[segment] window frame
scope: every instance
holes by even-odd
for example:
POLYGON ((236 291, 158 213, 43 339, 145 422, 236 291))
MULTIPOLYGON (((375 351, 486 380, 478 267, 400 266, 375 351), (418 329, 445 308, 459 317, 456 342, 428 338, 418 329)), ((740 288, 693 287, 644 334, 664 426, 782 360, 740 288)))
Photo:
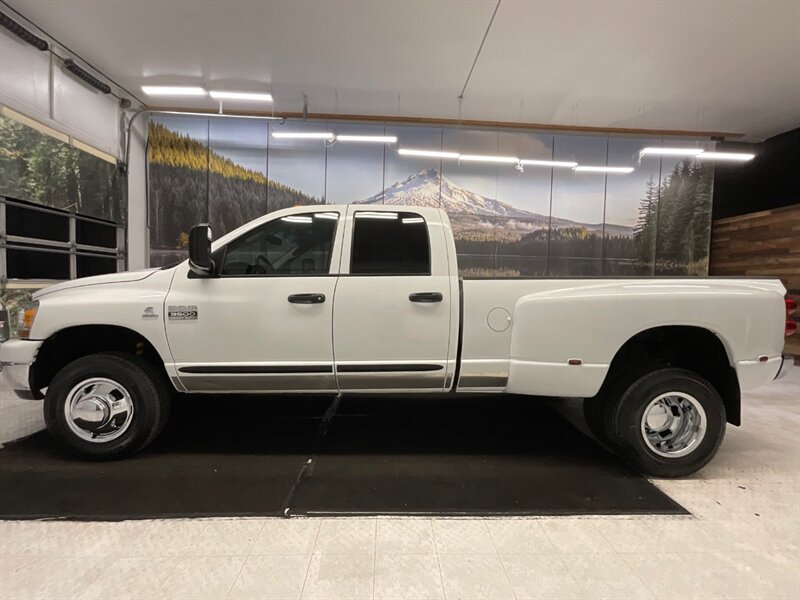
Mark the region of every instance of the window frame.
POLYGON ((403 213, 411 215, 415 218, 421 218, 426 231, 428 261, 427 259, 427 272, 423 273, 353 273, 354 248, 356 228, 356 215, 360 212, 375 212, 377 211, 365 209, 366 210, 354 210, 352 216, 352 223, 350 237, 349 263, 347 266, 348 272, 347 276, 352 277, 433 277, 432 248, 429 225, 427 220, 421 213, 405 210, 385 211, 388 212, 395 212, 399 215, 403 213))
POLYGON ((23 282, 30 287, 43 287, 54 282, 74 280, 78 278, 77 257, 92 257, 115 260, 117 268, 111 273, 125 271, 127 263, 127 224, 120 223, 27 201, 0 194, 0 279, 6 279, 10 282, 23 282), (29 278, 14 276, 9 278, 9 270, 7 250, 16 250, 69 255, 69 267, 66 278, 53 279, 36 277, 29 278), (6 217, 6 210, 9 206, 19 209, 62 217, 68 221, 69 235, 67 240, 57 240, 41 237, 31 237, 15 234, 8 234, 8 225, 6 217), (77 233, 77 222, 87 222, 107 227, 114 232, 116 242, 114 246, 98 246, 79 241, 77 233))
POLYGON ((298 277, 306 278, 311 277, 322 277, 339 276, 331 272, 336 246, 338 232, 341 225, 342 215, 339 210, 312 210, 314 211, 301 212, 284 215, 271 219, 248 230, 212 253, 212 260, 219 265, 215 277, 220 279, 239 278, 275 278, 298 277), (327 272, 323 273, 279 273, 223 274, 222 272, 230 245, 260 229, 264 228, 286 217, 305 216, 312 215, 321 212, 337 215, 331 238, 331 249, 328 257, 327 272))

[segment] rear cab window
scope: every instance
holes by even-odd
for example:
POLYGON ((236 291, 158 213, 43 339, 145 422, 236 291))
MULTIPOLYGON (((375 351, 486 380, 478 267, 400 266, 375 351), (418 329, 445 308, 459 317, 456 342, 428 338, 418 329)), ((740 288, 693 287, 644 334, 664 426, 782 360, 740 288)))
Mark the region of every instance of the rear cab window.
POLYGON ((427 225, 424 218, 417 213, 409 212, 369 211, 356 211, 354 215, 351 255, 350 274, 358 275, 431 275, 430 245, 427 225))

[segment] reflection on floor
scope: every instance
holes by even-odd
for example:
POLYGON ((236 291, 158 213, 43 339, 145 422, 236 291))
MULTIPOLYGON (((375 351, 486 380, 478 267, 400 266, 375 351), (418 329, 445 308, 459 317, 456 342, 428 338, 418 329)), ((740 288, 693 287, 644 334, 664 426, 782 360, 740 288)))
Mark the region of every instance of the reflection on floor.
POLYGON ((0 598, 520 598, 800 598, 800 369, 794 368, 788 379, 745 395, 742 428, 731 428, 718 456, 704 471, 691 479, 656 482, 695 516, 563 518, 434 519, 430 518, 254 519, 207 519, 102 523, 0 521, 0 598))

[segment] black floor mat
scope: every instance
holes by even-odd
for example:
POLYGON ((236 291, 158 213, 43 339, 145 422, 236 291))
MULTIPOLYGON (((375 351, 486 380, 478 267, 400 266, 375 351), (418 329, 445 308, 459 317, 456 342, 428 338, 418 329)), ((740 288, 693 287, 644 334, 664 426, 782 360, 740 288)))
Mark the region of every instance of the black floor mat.
POLYGON ((685 510, 538 400, 507 396, 471 398, 344 398, 338 406, 331 406, 331 398, 193 397, 176 402, 169 425, 155 443, 135 457, 123 461, 91 463, 67 457, 56 448, 45 432, 0 449, 0 518, 65 518, 96 519, 252 515, 426 514, 434 515, 683 514, 685 510))

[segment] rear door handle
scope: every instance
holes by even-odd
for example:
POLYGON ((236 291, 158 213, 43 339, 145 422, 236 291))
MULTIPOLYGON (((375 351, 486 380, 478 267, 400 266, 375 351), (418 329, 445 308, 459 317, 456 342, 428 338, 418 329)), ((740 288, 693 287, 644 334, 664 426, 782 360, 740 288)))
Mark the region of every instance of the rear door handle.
POLYGON ((430 303, 435 303, 442 302, 443 298, 442 293, 434 292, 421 292, 419 293, 413 293, 409 295, 409 299, 411 302, 430 303))
POLYGON ((321 293, 304 293, 300 294, 293 294, 288 296, 288 302, 298 304, 317 304, 324 303, 326 299, 325 295, 321 293))

